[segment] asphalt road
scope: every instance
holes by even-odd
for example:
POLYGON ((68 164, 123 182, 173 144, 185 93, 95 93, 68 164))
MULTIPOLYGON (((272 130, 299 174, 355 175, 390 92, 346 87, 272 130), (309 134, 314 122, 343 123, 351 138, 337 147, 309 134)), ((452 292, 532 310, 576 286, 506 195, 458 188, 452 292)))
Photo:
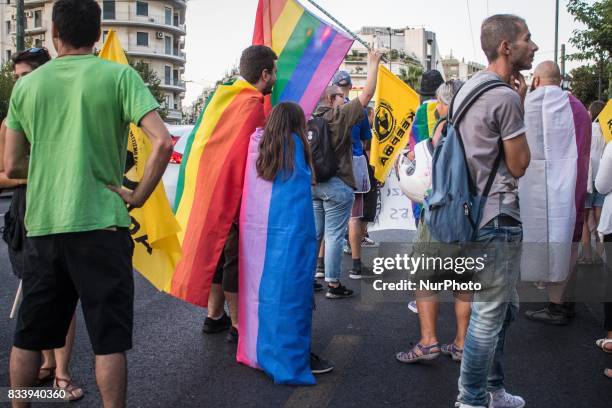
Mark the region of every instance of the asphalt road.
MULTIPOLYGON (((129 365, 128 405, 134 407, 418 407, 428 408, 452 407, 457 393, 458 365, 445 356, 424 364, 404 365, 395 361, 394 354, 418 340, 418 317, 407 309, 407 302, 365 303, 359 295, 361 283, 346 279, 342 282, 356 291, 357 296, 349 299, 329 300, 318 294, 313 326, 313 351, 335 362, 337 367, 332 373, 318 377, 318 385, 310 387, 277 386, 263 373, 235 363, 235 345, 226 344, 223 335, 203 335, 200 331, 206 311, 158 292, 136 273, 134 348, 128 353, 129 365)), ((602 337, 600 304, 578 304, 576 319, 567 327, 543 326, 519 317, 508 332, 505 355, 506 386, 508 390, 524 397, 528 407, 587 408, 609 407, 612 399, 612 382, 602 375, 603 368, 612 366, 612 359, 594 347, 594 339, 602 337)), ((18 282, 11 272, 5 245, 0 246, 0 386, 8 385, 8 361, 14 325, 8 317, 18 282)), ((71 407, 101 407, 93 370, 93 356, 80 311, 71 367, 74 381, 85 388, 86 397, 71 407)), ((446 303, 441 306, 438 337, 444 342, 451 340, 455 331, 452 304, 446 303)), ((373 237, 383 241, 400 241, 411 238, 406 232, 386 232, 373 237)), ((367 249, 364 254, 365 260, 376 256, 377 249, 367 249)), ((8 208, 8 200, 4 198, 0 200, 0 215, 8 208)), ((534 304, 521 304, 523 311, 534 304)), ((345 268, 349 266, 350 258, 345 256, 345 268)), ((56 408, 63 404, 47 404, 56 408)))

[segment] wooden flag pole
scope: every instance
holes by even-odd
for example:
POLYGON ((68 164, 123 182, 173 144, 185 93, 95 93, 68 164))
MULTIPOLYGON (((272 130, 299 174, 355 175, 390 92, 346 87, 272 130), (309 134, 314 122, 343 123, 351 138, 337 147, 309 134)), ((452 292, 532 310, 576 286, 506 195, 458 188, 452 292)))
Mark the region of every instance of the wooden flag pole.
POLYGON ((19 309, 21 302, 23 298, 23 294, 22 281, 20 280, 19 286, 17 290, 15 298, 10 314, 9 318, 11 319, 15 318, 16 315, 19 309))

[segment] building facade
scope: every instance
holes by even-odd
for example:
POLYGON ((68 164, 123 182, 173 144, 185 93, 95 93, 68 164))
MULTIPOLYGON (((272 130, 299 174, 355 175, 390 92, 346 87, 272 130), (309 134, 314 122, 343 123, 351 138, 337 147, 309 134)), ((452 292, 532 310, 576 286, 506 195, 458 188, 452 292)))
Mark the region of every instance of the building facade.
POLYGON ((442 58, 442 62, 444 73, 446 79, 458 79, 464 81, 466 81, 472 77, 475 73, 485 69, 485 65, 470 61, 466 62, 462 57, 461 61, 451 55, 443 59, 442 58))
MULTIPOLYGON (((180 123, 182 119, 182 102, 186 88, 182 78, 186 61, 184 49, 186 31, 185 20, 187 0, 99 0, 102 11, 102 38, 94 47, 100 49, 110 29, 114 29, 129 59, 135 62, 143 60, 157 75, 161 81, 160 86, 166 95, 164 104, 168 111, 167 123, 180 123)), ((36 47, 46 47, 55 56, 51 35, 51 20, 53 0, 25 0, 26 45, 36 47)), ((15 7, 15 0, 5 0, 8 4, 3 4, 0 9, 0 20, 3 24, 0 34, 0 53, 3 62, 8 60, 15 51, 15 34, 16 30, 15 7)))
MULTIPOLYGON (((372 48, 376 49, 387 50, 387 56, 389 61, 386 65, 394 73, 399 75, 402 70, 407 70, 409 66, 420 65, 423 70, 437 69, 442 72, 441 58, 435 33, 421 28, 400 28, 365 26, 358 31, 359 37, 372 48)), ((351 74, 354 87, 359 88, 364 86, 367 72, 367 50, 364 45, 356 41, 343 62, 340 69, 345 70, 351 74)))

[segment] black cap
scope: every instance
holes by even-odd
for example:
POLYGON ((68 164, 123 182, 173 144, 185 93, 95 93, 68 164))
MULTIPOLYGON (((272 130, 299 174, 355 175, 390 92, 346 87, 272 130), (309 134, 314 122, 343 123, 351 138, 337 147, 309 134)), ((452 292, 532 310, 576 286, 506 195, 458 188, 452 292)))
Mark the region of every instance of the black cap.
POLYGON ((440 72, 436 70, 430 70, 423 73, 421 79, 421 84, 419 92, 420 96, 435 96, 437 90, 440 85, 444 83, 444 80, 440 72))

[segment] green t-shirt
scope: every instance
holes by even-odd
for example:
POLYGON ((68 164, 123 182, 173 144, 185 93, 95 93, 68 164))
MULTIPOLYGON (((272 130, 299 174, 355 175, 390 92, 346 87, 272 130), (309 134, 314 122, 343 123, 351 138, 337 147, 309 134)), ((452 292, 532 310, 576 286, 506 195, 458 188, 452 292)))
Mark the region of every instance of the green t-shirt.
POLYGON ((121 185, 125 166, 127 137, 130 123, 138 124, 145 115, 159 106, 138 74, 131 67, 107 61, 89 54, 62 57, 52 60, 18 81, 12 93, 6 126, 25 134, 31 146, 29 164, 26 217, 25 222, 30 237, 62 233, 88 231, 115 226, 128 228, 130 220, 125 204, 117 194, 108 189, 107 185, 121 185))

